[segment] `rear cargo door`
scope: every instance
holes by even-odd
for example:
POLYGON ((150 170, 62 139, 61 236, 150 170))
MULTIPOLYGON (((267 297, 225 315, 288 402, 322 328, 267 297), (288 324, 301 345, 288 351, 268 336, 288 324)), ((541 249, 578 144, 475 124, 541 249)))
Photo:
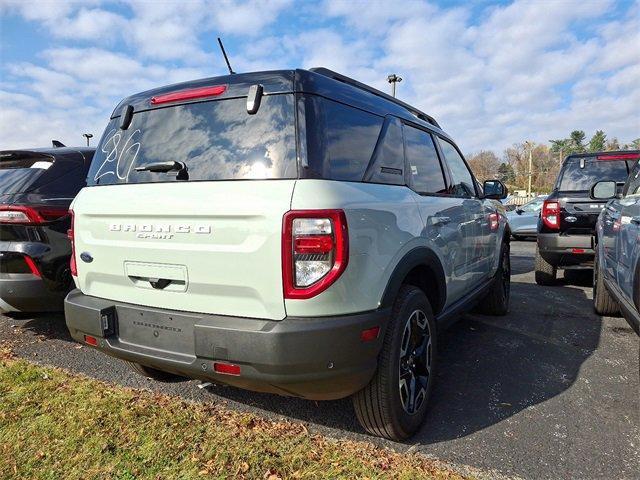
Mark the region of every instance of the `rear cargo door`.
POLYGON ((283 215, 289 208, 295 180, 255 181, 166 183, 93 187, 83 189, 74 203, 76 252, 79 288, 87 295, 140 305, 183 311, 258 318, 281 319, 285 316, 282 289, 281 264, 281 230, 283 215))
POLYGON ((246 98, 237 98, 238 92, 245 94, 249 86, 223 88, 198 88, 192 92, 181 90, 179 96, 191 98, 192 103, 174 104, 172 94, 154 100, 159 106, 137 105, 130 122, 115 117, 107 127, 90 168, 87 186, 74 201, 76 254, 79 286, 84 294, 140 305, 190 312, 282 320, 285 316, 281 270, 281 235, 283 215, 290 207, 292 194, 297 175, 294 99, 292 94, 264 95, 256 112, 248 114, 246 98), (203 92, 208 96, 202 99, 190 97, 203 92))

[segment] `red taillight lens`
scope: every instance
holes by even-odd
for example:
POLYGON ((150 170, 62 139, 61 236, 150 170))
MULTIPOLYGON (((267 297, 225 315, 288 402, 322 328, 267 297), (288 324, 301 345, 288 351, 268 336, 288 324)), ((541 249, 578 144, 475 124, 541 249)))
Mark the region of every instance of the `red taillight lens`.
POLYGON ((179 91, 152 97, 151 104, 154 105, 179 101, 191 100, 221 95, 226 91, 227 87, 226 85, 220 85, 216 86, 204 87, 179 91))
POLYGON ((541 216, 544 224, 550 229, 555 230, 559 230, 560 226, 560 204, 556 201, 544 201, 541 216))
POLYGON ((26 255, 24 255, 24 260, 29 269, 33 275, 40 277, 41 277, 41 274, 37 266, 34 261, 30 256, 26 255))
POLYGON ((239 376, 241 373, 241 367, 238 365, 227 363, 218 362, 214 362, 213 367, 214 365, 214 371, 221 374, 239 376))
POLYGON ((66 216, 70 213, 67 208, 47 207, 39 207, 7 205, 0 205, 0 223, 23 224, 40 224, 54 221, 66 216))
POLYGON ((77 277, 77 267, 75 250, 74 231, 74 214, 73 210, 68 210, 71 215, 71 228, 67 231, 67 235, 70 241, 71 247, 70 267, 70 271, 71 275, 77 277))
POLYGON ((625 154, 599 155, 597 157, 598 160, 636 160, 640 159, 640 154, 636 153, 623 153, 625 154))
POLYGON ((380 331, 380 326, 375 326, 377 327, 370 328, 362 331, 360 337, 362 342, 368 342, 377 339, 380 331))
POLYGON ((348 231, 345 213, 341 210, 305 210, 286 212, 283 221, 283 236, 282 240, 283 284, 285 298, 294 299, 307 299, 319 294, 335 282, 346 268, 348 261, 348 231))
POLYGON ((84 339, 86 344, 93 346, 97 346, 98 344, 98 342, 97 338, 89 335, 84 335, 84 339))
POLYGON ((489 215, 489 222, 491 231, 497 231, 499 228, 499 223, 500 217, 499 213, 495 212, 489 215))

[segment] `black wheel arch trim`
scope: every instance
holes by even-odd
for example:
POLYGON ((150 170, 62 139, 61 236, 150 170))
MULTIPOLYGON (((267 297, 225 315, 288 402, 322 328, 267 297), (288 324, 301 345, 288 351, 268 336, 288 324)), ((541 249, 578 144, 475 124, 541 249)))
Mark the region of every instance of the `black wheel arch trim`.
POLYGON ((388 282, 383 295, 381 303, 381 308, 391 307, 407 275, 416 267, 424 266, 433 272, 437 288, 438 305, 431 305, 434 315, 436 315, 441 312, 446 301, 446 280, 445 273, 439 258, 435 252, 427 247, 416 247, 408 252, 397 264, 388 282))

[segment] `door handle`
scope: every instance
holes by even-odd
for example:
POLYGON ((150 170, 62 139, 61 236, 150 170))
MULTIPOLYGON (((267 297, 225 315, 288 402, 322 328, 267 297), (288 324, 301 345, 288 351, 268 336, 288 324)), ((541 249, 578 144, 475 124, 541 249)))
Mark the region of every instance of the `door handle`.
POLYGON ((440 226, 445 225, 451 222, 451 221, 450 217, 442 216, 435 216, 437 217, 432 217, 432 224, 435 226, 440 226))

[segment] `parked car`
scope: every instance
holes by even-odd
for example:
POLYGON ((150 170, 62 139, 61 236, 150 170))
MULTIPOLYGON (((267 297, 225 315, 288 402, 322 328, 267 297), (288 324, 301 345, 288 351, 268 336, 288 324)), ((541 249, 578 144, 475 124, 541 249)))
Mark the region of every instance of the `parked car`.
POLYGON ((596 221, 606 202, 602 200, 596 201, 590 197, 590 190, 593 184, 602 179, 615 181, 621 190, 638 156, 638 151, 610 151, 602 152, 570 155, 564 161, 553 190, 543 205, 538 225, 537 247, 535 265, 535 280, 540 285, 551 285, 555 283, 558 269, 589 269, 593 267, 594 252, 593 243, 596 221))
POLYGON ((507 218, 512 236, 515 240, 521 240, 528 237, 537 237, 538 221, 544 200, 548 197, 545 195, 540 195, 524 205, 518 207, 513 211, 506 212, 507 218))
POLYGON ((617 196, 617 182, 605 180, 596 183, 592 189, 592 197, 597 200, 610 200, 606 207, 599 216, 596 229, 596 246, 593 295, 595 311, 601 315, 613 315, 621 313, 639 336, 640 334, 640 162, 638 160, 623 188, 621 196, 617 196))
POLYGON ((352 396, 356 414, 367 432, 398 440, 412 435, 422 424, 433 383, 438 331, 476 304, 487 314, 504 315, 508 310, 510 278, 509 235, 506 219, 497 213, 495 202, 507 193, 500 181, 485 181, 483 195, 457 146, 432 117, 373 88, 324 68, 239 74, 173 85, 129 96, 117 106, 102 137, 84 188, 73 203, 74 274, 77 287, 65 299, 66 322, 73 338, 129 362, 135 371, 160 380, 181 375, 253 390, 323 400, 352 396))
POLYGON ((71 247, 67 234, 70 224, 69 205, 77 193, 86 183, 86 177, 94 152, 94 148, 47 148, 28 150, 10 150, 0 151, 0 313, 62 310, 64 298, 73 284, 69 269, 71 247))

